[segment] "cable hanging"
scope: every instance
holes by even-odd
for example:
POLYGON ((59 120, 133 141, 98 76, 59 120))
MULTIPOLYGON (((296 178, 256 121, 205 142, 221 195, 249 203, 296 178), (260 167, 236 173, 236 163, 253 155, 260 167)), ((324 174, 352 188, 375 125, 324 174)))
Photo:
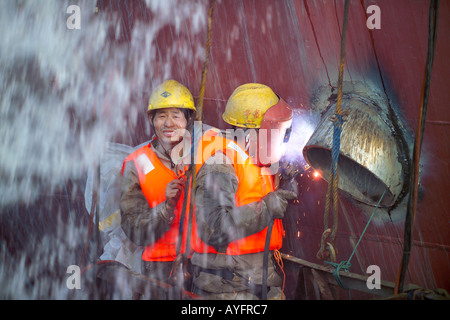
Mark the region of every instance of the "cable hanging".
POLYGON ((404 280, 409 261, 413 238, 413 229, 417 205, 420 156, 428 106, 428 102, 430 89, 431 75, 434 57, 437 36, 439 5, 439 0, 431 0, 429 10, 428 45, 427 59, 426 62, 419 110, 418 121, 413 154, 413 169, 410 178, 410 185, 409 196, 405 220, 404 235, 404 243, 403 254, 398 273, 394 293, 397 294, 403 292, 404 280))

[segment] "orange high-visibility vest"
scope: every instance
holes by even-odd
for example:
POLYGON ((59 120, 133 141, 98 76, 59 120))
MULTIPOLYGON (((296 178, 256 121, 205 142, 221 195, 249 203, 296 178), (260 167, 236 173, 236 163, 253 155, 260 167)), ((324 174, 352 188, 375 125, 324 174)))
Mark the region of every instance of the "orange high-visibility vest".
MULTIPOLYGON (((176 174, 165 166, 151 149, 148 144, 128 156, 123 163, 122 175, 127 161, 134 161, 138 174, 141 188, 149 204, 150 208, 152 208, 166 200, 165 191, 167 184, 173 180, 178 178, 176 174)), ((154 243, 148 244, 145 248, 141 259, 147 261, 173 261, 177 254, 176 249, 179 236, 179 226, 184 196, 184 189, 174 211, 175 217, 170 226, 170 229, 163 234, 161 238, 157 239, 154 243)), ((181 253, 185 253, 186 243, 187 226, 189 207, 189 194, 188 197, 188 203, 184 220, 183 237, 181 245, 181 253)))
MULTIPOLYGON (((198 172, 204 162, 218 151, 222 152, 230 158, 235 169, 239 182, 237 191, 235 197, 237 207, 261 200, 265 195, 274 190, 273 176, 268 174, 264 176, 263 171, 268 169, 257 166, 249 155, 239 146, 234 141, 218 136, 217 131, 209 130, 204 134, 199 145, 196 164, 196 171, 198 172)), ((267 232, 267 227, 261 231, 252 235, 234 241, 228 244, 226 254, 231 255, 237 255, 260 252, 264 251, 267 232)), ((201 253, 218 253, 214 248, 208 245, 201 240, 197 232, 197 225, 194 212, 194 219, 192 231, 192 240, 191 244, 194 251, 201 253)), ((283 232, 282 223, 280 219, 275 219, 272 231, 269 249, 273 250, 281 248, 282 244, 283 232)))

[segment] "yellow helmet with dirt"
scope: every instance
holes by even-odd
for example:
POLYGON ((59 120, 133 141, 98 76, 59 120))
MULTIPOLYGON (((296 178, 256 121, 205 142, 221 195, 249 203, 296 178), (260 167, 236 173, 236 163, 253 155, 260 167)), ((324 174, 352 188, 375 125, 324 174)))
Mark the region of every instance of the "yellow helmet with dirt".
POLYGON ((236 88, 228 100, 225 110, 222 117, 224 121, 234 126, 250 128, 260 128, 264 115, 269 108, 278 103, 279 99, 277 95, 273 92, 271 88, 265 85, 257 83, 247 83, 236 88))
POLYGON ((161 84, 154 89, 150 97, 147 112, 154 110, 166 108, 175 108, 190 109, 196 111, 193 97, 189 90, 183 85, 175 80, 166 80, 161 84))

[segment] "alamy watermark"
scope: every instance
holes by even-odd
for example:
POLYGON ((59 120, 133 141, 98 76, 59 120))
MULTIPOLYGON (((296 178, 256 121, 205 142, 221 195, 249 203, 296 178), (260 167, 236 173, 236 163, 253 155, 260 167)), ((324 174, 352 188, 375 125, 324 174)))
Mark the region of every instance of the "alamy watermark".
MULTIPOLYGON (((71 15, 66 19, 66 25, 68 29, 73 30, 77 30, 81 29, 81 8, 77 5, 69 5, 67 8, 66 13, 71 15)), ((381 29, 381 11, 379 6, 375 5, 371 5, 366 8, 366 13, 371 15, 366 19, 366 25, 369 30, 375 29, 381 29)))
POLYGON ((66 23, 66 25, 68 29, 72 30, 76 29, 77 30, 81 29, 81 14, 80 7, 77 5, 71 5, 67 7, 66 13, 71 15, 67 18, 66 23))
POLYGON ((381 289, 381 271, 379 266, 377 265, 369 265, 366 271, 367 274, 371 274, 368 278, 366 282, 366 284, 367 288, 371 290, 376 289, 381 289))
POLYGON ((367 8, 366 13, 368 14, 372 14, 367 18, 366 22, 366 25, 368 29, 381 29, 381 12, 380 8, 376 5, 371 5, 367 8))
MULTIPOLYGON (((71 290, 76 289, 81 289, 81 271, 79 265, 69 265, 66 270, 66 274, 70 274, 66 280, 66 287, 71 290)), ((379 265, 371 265, 366 269, 366 273, 371 275, 366 279, 366 285, 369 290, 377 289, 381 289, 381 271, 379 265)))
POLYGON ((66 272, 66 273, 70 274, 66 281, 66 287, 69 289, 81 289, 81 271, 79 266, 77 265, 71 265, 67 267, 66 272))

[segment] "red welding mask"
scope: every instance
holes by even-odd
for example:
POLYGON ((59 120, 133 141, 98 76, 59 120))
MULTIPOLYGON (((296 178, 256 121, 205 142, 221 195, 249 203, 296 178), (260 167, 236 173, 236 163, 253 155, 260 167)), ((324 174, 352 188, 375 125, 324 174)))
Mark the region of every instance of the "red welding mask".
POLYGON ((264 115, 258 134, 258 152, 257 161, 259 166, 270 166, 279 161, 285 152, 286 144, 289 140, 292 126, 293 113, 291 108, 284 100, 280 98, 278 103, 269 108, 264 115))

